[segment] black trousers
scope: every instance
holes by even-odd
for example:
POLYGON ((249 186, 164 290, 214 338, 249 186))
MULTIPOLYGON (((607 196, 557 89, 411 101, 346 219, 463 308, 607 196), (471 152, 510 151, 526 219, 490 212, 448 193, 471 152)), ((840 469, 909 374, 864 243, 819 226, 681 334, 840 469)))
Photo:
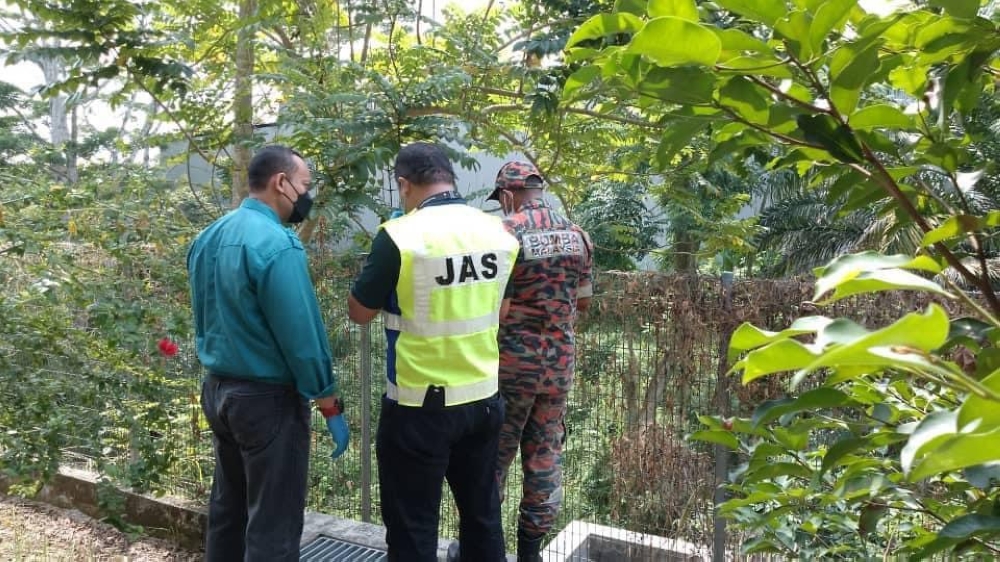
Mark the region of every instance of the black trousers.
POLYGON ((435 562, 443 481, 447 480, 459 510, 461 554, 463 562, 499 562, 505 560, 505 547, 500 518, 500 504, 496 473, 499 433, 504 416, 503 401, 497 396, 464 405, 436 409, 401 406, 384 397, 376 438, 376 449, 380 481, 382 518, 387 530, 390 562, 435 562))
POLYGON ((299 544, 303 527, 308 471, 310 413, 307 401, 291 386, 282 386, 209 375, 202 385, 202 407, 212 431, 216 464, 209 507, 205 559, 209 562, 291 562, 299 560, 299 544))

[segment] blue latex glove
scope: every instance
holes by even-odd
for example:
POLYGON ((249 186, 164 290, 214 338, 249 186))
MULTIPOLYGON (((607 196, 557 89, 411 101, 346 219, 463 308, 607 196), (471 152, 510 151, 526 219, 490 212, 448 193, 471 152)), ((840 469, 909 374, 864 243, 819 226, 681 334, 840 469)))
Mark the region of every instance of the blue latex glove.
POLYGON ((335 459, 342 455, 347 449, 349 441, 349 429, 343 413, 326 418, 327 427, 332 437, 335 447, 333 452, 331 458, 335 459))
POLYGON ((403 216, 405 214, 402 209, 395 208, 397 209, 393 209, 389 217, 390 220, 393 219, 403 216))

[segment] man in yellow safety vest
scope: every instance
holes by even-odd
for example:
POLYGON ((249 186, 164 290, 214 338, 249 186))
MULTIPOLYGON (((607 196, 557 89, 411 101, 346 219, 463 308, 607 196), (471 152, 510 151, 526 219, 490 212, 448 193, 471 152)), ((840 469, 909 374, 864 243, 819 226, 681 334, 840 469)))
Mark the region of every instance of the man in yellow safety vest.
POLYGON ((387 382, 376 438, 382 512, 390 561, 435 562, 443 480, 447 479, 460 514, 461 561, 501 562, 505 555, 495 468, 500 428, 504 418, 503 402, 498 393, 499 352, 497 339, 500 317, 506 313, 508 280, 520 247, 516 239, 505 231, 500 219, 468 206, 454 188, 455 172, 443 149, 436 144, 416 143, 404 147, 396 157, 395 174, 406 213, 381 225, 363 269, 356 280, 348 299, 350 319, 363 325, 382 313, 387 337, 387 382))

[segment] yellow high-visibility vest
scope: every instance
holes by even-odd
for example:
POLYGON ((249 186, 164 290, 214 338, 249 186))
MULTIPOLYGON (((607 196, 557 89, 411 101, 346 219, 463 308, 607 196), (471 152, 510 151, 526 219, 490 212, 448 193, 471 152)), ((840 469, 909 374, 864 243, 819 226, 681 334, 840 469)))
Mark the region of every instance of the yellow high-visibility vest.
POLYGON ((399 249, 401 262, 396 292, 400 314, 382 312, 386 329, 399 331, 394 348, 395 383, 387 381, 387 397, 407 406, 421 406, 430 385, 445 387, 445 406, 467 403, 493 396, 498 390, 499 353, 497 339, 500 306, 519 248, 518 240, 504 230, 501 220, 466 205, 448 204, 423 208, 381 225, 399 249))

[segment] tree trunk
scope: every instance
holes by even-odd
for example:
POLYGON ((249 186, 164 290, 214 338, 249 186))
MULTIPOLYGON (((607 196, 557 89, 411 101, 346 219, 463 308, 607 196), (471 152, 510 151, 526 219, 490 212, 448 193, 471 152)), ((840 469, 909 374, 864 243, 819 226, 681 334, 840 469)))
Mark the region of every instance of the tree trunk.
POLYGON ((68 143, 66 144, 64 152, 66 160, 66 165, 67 179, 71 185, 75 185, 79 181, 77 148, 79 145, 78 106, 74 105, 70 111, 71 118, 70 121, 70 138, 68 143))
POLYGON ((257 0, 241 0, 239 10, 239 18, 243 25, 238 31, 236 53, 236 70, 234 104, 234 144, 232 176, 232 207, 237 207, 249 194, 248 168, 251 157, 251 145, 253 138, 253 88, 254 54, 253 45, 254 31, 251 23, 257 12, 257 0))
MULTIPOLYGON (((56 146, 61 146, 70 140, 70 133, 67 119, 66 96, 60 94, 50 98, 49 103, 50 137, 52 144, 56 146)), ((55 84, 63 79, 64 68, 61 62, 52 58, 40 58, 35 61, 42 71, 46 85, 55 84)))
POLYGON ((694 236, 686 232, 679 230, 675 230, 673 234, 674 268, 676 273, 681 274, 695 274, 697 271, 697 259, 696 254, 698 247, 698 242, 694 236))
MULTIPOLYGON (((157 114, 158 110, 158 104, 154 101, 149 104, 150 106, 146 117, 146 121, 143 128, 143 138, 147 139, 150 137, 157 114)), ((148 142, 142 144, 144 144, 142 157, 144 169, 150 169, 150 146, 148 142)))
MULTIPOLYGON (((57 173, 70 183, 76 183, 78 178, 76 157, 76 153, 67 116, 67 96, 59 94, 50 98, 49 105, 50 140, 54 149, 62 152, 65 161, 64 165, 56 167, 57 173)), ((46 85, 52 85, 63 80, 65 70, 62 61, 52 58, 36 58, 35 62, 42 72, 46 85)), ((74 129, 75 127, 75 112, 74 114, 74 129)))

